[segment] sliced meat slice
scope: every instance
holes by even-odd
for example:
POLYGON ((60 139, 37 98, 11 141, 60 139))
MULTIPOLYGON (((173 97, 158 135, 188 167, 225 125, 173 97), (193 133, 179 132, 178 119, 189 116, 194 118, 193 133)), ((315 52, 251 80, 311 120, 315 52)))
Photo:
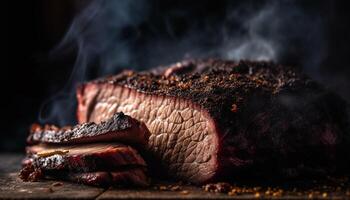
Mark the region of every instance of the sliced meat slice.
POLYGON ((99 142, 109 142, 113 141, 130 143, 138 145, 143 145, 147 144, 150 133, 144 123, 142 123, 122 113, 117 113, 106 120, 97 124, 93 122, 80 124, 73 127, 58 128, 55 126, 48 126, 42 127, 39 125, 33 125, 31 129, 31 133, 27 139, 28 144, 46 143, 65 144, 99 142))
POLYGON ((136 150, 129 146, 115 143, 97 143, 95 144, 76 145, 64 146, 49 146, 44 144, 27 147, 27 153, 29 156, 29 161, 23 162, 27 164, 32 163, 36 169, 37 167, 43 171, 54 170, 61 170, 77 172, 84 172, 114 170, 124 168, 130 166, 141 166, 146 167, 146 163, 136 150))
POLYGON ((32 164, 28 164, 20 171, 20 178, 25 181, 36 181, 47 178, 52 179, 57 179, 66 180, 74 182, 88 185, 99 186, 122 185, 124 186, 128 185, 139 186, 145 186, 149 185, 149 179, 146 174, 145 168, 135 167, 130 167, 126 169, 121 169, 113 171, 83 172, 73 173, 75 172, 53 171, 45 171, 35 168, 32 164))
POLYGON ((99 172, 77 173, 69 173, 61 176, 60 178, 74 182, 80 183, 88 185, 101 186, 119 185, 128 186, 140 186, 144 187, 149 185, 149 180, 145 173, 144 169, 138 168, 132 168, 130 169, 123 170, 108 172, 99 172))

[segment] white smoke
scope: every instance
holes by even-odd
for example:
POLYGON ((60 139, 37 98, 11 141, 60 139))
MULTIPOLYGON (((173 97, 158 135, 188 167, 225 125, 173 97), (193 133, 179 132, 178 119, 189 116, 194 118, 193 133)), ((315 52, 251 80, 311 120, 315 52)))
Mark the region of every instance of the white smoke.
POLYGON ((267 28, 268 23, 273 23, 273 18, 276 14, 276 5, 271 5, 266 8, 262 9, 255 15, 247 19, 243 19, 243 27, 247 30, 246 34, 236 38, 227 37, 227 46, 224 46, 222 53, 224 58, 236 60, 245 59, 261 61, 276 61, 277 57, 276 53, 278 50, 278 44, 274 43, 274 38, 265 37, 260 33, 261 31, 260 29, 265 26, 267 28))
POLYGON ((168 64, 186 58, 215 57, 238 60, 243 59, 281 61, 287 56, 295 54, 304 55, 301 59, 306 66, 306 70, 315 73, 323 55, 324 49, 320 27, 319 16, 306 15, 300 7, 296 6, 293 1, 269 1, 263 5, 255 8, 250 7, 245 4, 239 7, 228 6, 225 16, 215 24, 205 19, 199 22, 191 18, 190 11, 182 10, 169 11, 165 16, 150 17, 154 12, 152 2, 144 0, 137 1, 123 0, 114 1, 94 0, 79 13, 78 13, 62 41, 53 51, 52 56, 58 56, 69 49, 76 49, 77 56, 71 77, 64 89, 45 104, 41 112, 41 123, 54 122, 62 125, 74 122, 75 115, 75 88, 78 83, 100 76, 116 73, 122 68, 142 69, 163 64, 168 64), (171 22, 171 18, 182 19, 187 28, 178 34, 175 27, 180 24, 171 22), (303 52, 295 52, 295 43, 299 43, 303 52))
POLYGON ((77 50, 76 60, 70 78, 63 89, 45 102, 41 108, 38 120, 42 123, 54 123, 62 125, 69 124, 75 121, 75 110, 76 106, 75 95, 75 89, 78 84, 90 78, 89 73, 91 70, 99 76, 115 73, 119 67, 131 65, 134 59, 130 56, 132 50, 128 40, 122 40, 124 28, 137 26, 143 19, 147 11, 147 5, 142 1, 134 1, 124 0, 112 1, 96 0, 87 5, 75 18, 61 42, 57 46, 51 53, 52 58, 58 56, 73 48, 77 50))

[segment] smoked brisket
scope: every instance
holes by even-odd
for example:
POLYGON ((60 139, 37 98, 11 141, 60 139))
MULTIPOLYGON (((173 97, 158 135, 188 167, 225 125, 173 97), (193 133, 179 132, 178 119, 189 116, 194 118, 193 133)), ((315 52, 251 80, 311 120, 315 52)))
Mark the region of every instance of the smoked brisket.
POLYGON ((200 183, 242 176, 299 176, 305 174, 319 173, 326 174, 347 170, 349 166, 349 140, 347 104, 343 99, 323 87, 293 67, 283 66, 267 62, 252 62, 244 61, 238 62, 209 59, 207 60, 190 60, 177 63, 167 68, 159 68, 153 71, 137 72, 128 70, 118 74, 82 84, 77 90, 78 107, 77 114, 80 123, 98 123, 109 118, 118 112, 122 112, 146 124, 151 133, 148 145, 149 150, 167 173, 176 178, 195 183, 200 183))

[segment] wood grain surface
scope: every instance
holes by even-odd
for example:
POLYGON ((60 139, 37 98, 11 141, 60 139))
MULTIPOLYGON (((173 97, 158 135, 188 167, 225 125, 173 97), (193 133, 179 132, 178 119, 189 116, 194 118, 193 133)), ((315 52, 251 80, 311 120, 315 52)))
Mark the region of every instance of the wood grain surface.
POLYGON ((333 193, 331 192, 320 192, 316 193, 311 196, 307 193, 303 193, 298 195, 292 195, 288 194, 274 197, 270 196, 264 196, 264 194, 258 196, 254 193, 231 196, 226 193, 213 193, 204 191, 202 188, 188 185, 182 185, 181 189, 172 191, 170 185, 176 185, 173 183, 159 183, 144 189, 130 189, 112 188, 106 189, 53 180, 48 180, 40 182, 22 182, 18 177, 18 172, 20 168, 20 162, 24 155, 12 154, 0 154, 0 199, 254 199, 272 199, 310 199, 314 198, 321 199, 350 199, 349 190, 343 185, 341 190, 333 193))

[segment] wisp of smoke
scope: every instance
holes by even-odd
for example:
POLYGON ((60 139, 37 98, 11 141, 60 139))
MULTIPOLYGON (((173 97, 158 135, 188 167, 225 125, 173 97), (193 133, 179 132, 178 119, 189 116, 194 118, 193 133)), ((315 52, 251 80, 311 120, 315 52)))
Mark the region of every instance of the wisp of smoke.
POLYGON ((310 73, 315 73, 324 53, 325 48, 322 42, 322 25, 317 15, 306 15, 300 7, 289 1, 275 1, 266 3, 257 8, 251 8, 245 4, 235 7, 228 5, 224 18, 213 23, 202 19, 201 23, 197 23, 196 19, 192 19, 189 11, 183 10, 170 12, 160 17, 151 17, 154 9, 151 2, 143 0, 138 1, 122 0, 115 1, 95 0, 85 7, 74 19, 64 38, 52 52, 53 57, 73 47, 77 50, 76 61, 71 76, 63 90, 48 100, 42 107, 39 119, 41 123, 55 123, 61 125, 69 124, 75 122, 75 87, 81 82, 104 75, 116 73, 122 68, 143 69, 161 64, 167 64, 183 58, 189 58, 215 57, 238 60, 243 59, 280 61, 289 55, 295 53, 293 44, 300 43, 305 55, 303 62, 310 73), (177 23, 169 22, 170 18, 181 18, 190 26, 180 34, 174 33, 177 23), (165 26, 155 27, 152 20, 164 22, 165 26))

